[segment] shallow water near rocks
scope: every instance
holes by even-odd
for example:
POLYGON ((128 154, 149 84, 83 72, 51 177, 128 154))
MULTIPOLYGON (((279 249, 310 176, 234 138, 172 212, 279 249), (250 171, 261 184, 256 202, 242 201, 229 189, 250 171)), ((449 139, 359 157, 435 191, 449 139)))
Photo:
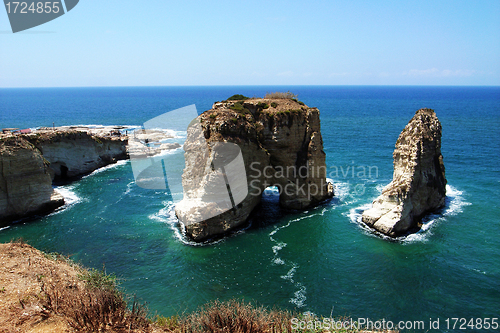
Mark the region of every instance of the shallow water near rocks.
POLYGON ((252 225, 243 231, 209 245, 194 245, 183 239, 172 213, 172 193, 138 188, 134 182, 130 162, 125 161, 98 171, 74 183, 58 188, 68 200, 65 208, 31 223, 20 223, 0 230, 0 241, 4 242, 20 237, 39 249, 64 253, 86 266, 105 269, 120 278, 125 291, 147 302, 150 310, 166 316, 193 310, 212 299, 246 298, 266 305, 313 312, 317 314, 392 320, 428 320, 432 318, 499 317, 500 287, 500 156, 500 88, 471 87, 241 87, 62 88, 46 89, 0 89, 0 121, 4 127, 30 127, 73 124, 138 125, 162 113, 195 103, 199 112, 210 108, 212 103, 238 93, 250 96, 263 96, 266 92, 292 90, 306 105, 320 108, 322 132, 329 174, 336 186, 335 199, 302 213, 278 208, 275 190, 267 190, 261 210, 252 217, 252 225), (434 109, 443 126, 442 150, 448 182, 446 208, 428 217, 419 233, 395 240, 386 239, 359 224, 360 214, 392 179, 392 152, 398 135, 417 110, 424 107, 434 109))

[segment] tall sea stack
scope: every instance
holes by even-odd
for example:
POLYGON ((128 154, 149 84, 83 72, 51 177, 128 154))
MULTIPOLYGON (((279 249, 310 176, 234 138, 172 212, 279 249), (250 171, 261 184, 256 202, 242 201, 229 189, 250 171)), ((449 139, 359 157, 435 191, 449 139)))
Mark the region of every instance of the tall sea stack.
POLYGON ((441 125, 433 109, 419 109, 397 139, 394 155, 394 170, 392 182, 386 186, 379 197, 373 202, 373 206, 362 214, 362 219, 364 223, 382 233, 392 237, 396 237, 419 229, 419 222, 424 215, 440 208, 445 204, 446 186, 445 170, 441 153, 441 140, 442 130, 441 125))
POLYGON ((187 236, 196 241, 201 241, 227 232, 244 224, 260 201, 262 192, 269 186, 277 186, 280 191, 280 205, 287 208, 304 209, 317 204, 333 195, 333 186, 326 181, 326 165, 320 128, 319 109, 307 107, 304 103, 291 99, 249 99, 242 101, 227 101, 215 103, 211 110, 206 111, 197 118, 199 126, 190 126, 184 147, 186 164, 182 178, 184 197, 175 207, 176 215, 185 227, 187 236))

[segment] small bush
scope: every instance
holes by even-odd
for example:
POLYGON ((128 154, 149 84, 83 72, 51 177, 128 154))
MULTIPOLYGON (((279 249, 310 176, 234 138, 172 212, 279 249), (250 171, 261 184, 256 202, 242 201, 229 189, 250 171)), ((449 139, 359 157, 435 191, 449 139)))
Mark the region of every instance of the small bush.
POLYGON ((249 99, 250 98, 243 95, 239 94, 236 94, 232 96, 227 99, 228 101, 233 100, 237 100, 241 101, 249 99))
POLYGON ((155 321, 154 322, 160 327, 171 331, 180 328, 181 324, 179 317, 177 315, 170 317, 165 317, 159 315, 155 317, 155 321))
POLYGON ((289 92, 282 92, 266 93, 265 97, 263 98, 270 99, 296 99, 297 97, 297 95, 292 93, 293 92, 287 91, 289 92))
POLYGON ((213 113, 212 114, 211 113, 209 117, 211 118, 209 119, 214 119, 218 116, 214 113, 213 113))
POLYGON ((85 282, 88 287, 92 289, 100 289, 109 290, 115 291, 117 286, 117 277, 113 274, 106 274, 105 269, 101 271, 92 268, 87 270, 82 274, 78 276, 81 280, 85 282))
POLYGON ((245 109, 241 103, 242 102, 238 102, 230 106, 230 109, 237 111, 244 111, 244 109, 245 109))
POLYGON ((239 123, 238 122, 238 119, 236 118, 232 118, 231 121, 235 124, 239 123))
POLYGON ((275 108, 279 105, 275 102, 272 102, 271 105, 271 107, 275 108))
POLYGON ((262 108, 265 109, 269 108, 269 105, 263 102, 259 102, 257 105, 257 106, 262 108))

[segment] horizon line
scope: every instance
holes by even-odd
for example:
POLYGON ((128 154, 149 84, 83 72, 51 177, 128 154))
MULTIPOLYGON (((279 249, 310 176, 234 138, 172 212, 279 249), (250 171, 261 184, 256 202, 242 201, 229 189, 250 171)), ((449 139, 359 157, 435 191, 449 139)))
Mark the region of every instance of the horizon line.
POLYGON ((242 84, 225 85, 221 84, 222 85, 127 85, 119 86, 121 85, 97 86, 31 86, 25 87, 21 86, 7 87, 0 87, 0 89, 42 89, 65 88, 148 88, 171 87, 245 87, 490 87, 494 88, 496 87, 500 88, 500 85, 439 85, 430 84, 426 85, 422 84, 390 84, 386 85, 354 84, 302 84, 304 85, 298 84, 252 84, 248 85, 242 84))

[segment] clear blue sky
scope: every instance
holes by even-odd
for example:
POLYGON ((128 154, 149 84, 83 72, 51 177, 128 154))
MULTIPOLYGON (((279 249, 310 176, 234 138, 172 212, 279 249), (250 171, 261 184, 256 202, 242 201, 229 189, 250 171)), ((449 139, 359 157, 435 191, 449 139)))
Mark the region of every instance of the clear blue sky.
POLYGON ((12 34, 5 9, 0 8, 0 87, 118 86, 169 85, 436 85, 500 85, 500 0, 364 1, 203 1, 160 1, 81 0, 73 10, 57 19, 24 32, 12 34))

